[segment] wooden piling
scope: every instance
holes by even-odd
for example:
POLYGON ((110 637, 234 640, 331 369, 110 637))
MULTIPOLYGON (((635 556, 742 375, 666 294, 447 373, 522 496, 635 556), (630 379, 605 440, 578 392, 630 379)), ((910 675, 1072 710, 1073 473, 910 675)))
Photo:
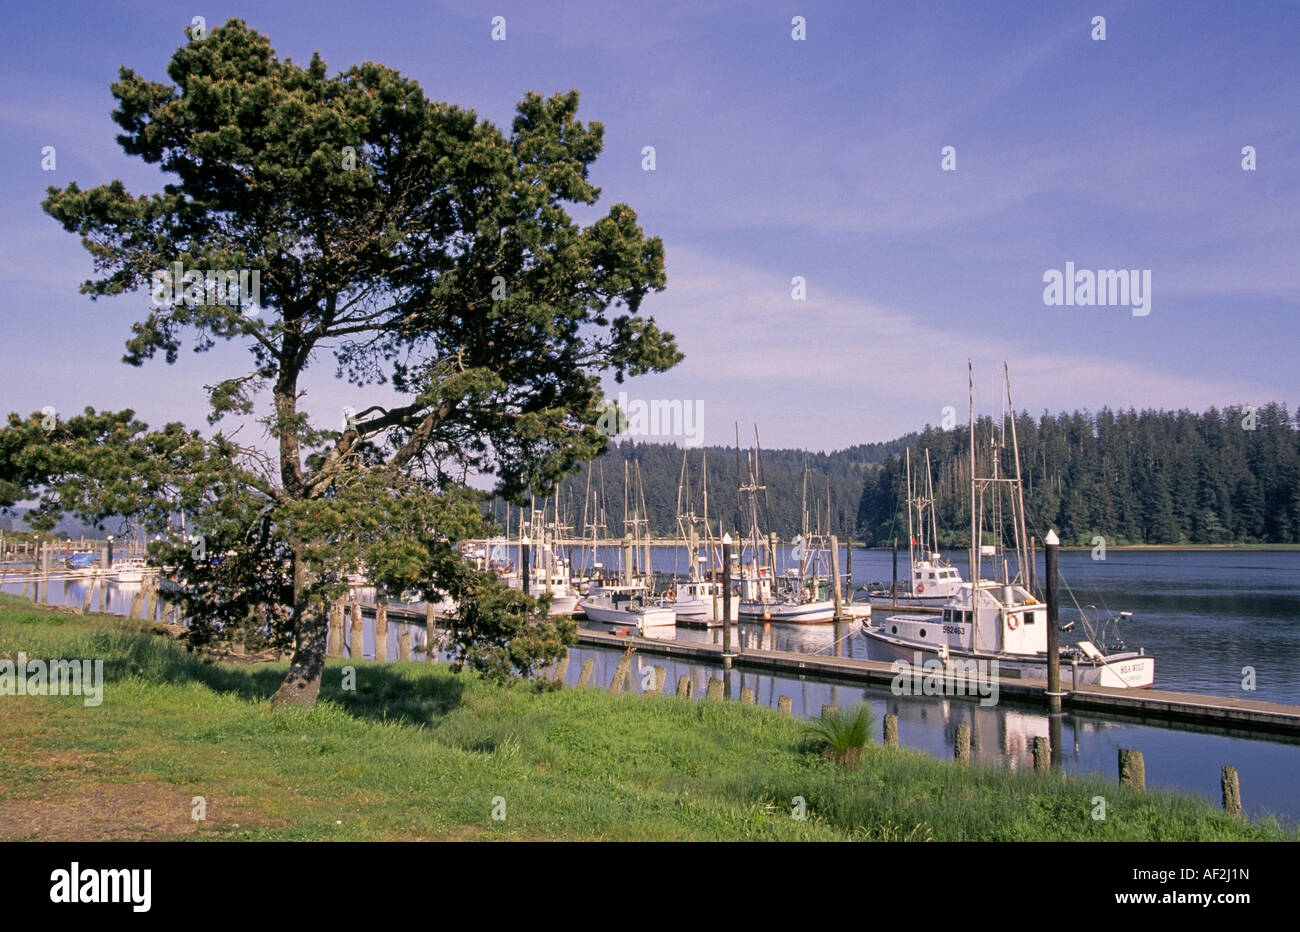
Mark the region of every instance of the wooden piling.
POLYGON ((375 625, 374 657, 377 662, 386 662, 388 658, 388 623, 387 619, 388 605, 386 597, 382 594, 377 595, 375 625))
POLYGON ((692 685, 692 681, 689 675, 681 675, 678 681, 676 695, 680 698, 691 698, 693 689, 692 685))
POLYGON ((595 661, 591 657, 583 661, 577 686, 581 687, 585 687, 589 685, 594 668, 595 661))
POLYGON ((344 626, 344 603, 342 597, 329 605, 329 632, 327 657, 338 658, 343 658, 344 626))
POLYGON ((826 718, 838 714, 839 709, 838 705, 828 704, 823 704, 821 708, 821 717, 826 718))
POLYGON ((898 716, 895 714, 885 714, 883 722, 883 743, 885 747, 890 747, 897 748, 899 745, 898 730, 898 716))
POLYGON ((1140 790, 1145 790, 1145 771, 1143 754, 1139 750, 1119 748, 1118 753, 1119 785, 1134 787, 1140 790))
POLYGON ((435 645, 436 641, 435 632, 435 624, 436 620, 435 611, 431 603, 426 602, 426 614, 425 618, 426 638, 426 658, 430 660, 435 660, 436 656, 435 645))
POLYGON ((130 608, 127 617, 130 620, 140 619, 143 615, 143 601, 144 597, 143 588, 136 591, 133 596, 130 608))
POLYGON ((830 548, 831 578, 834 608, 834 621, 838 624, 843 619, 842 606, 841 581, 839 573, 839 544, 836 535, 831 535, 830 540, 830 548))
POLYGON ((654 668, 654 684, 653 688, 655 693, 661 695, 665 686, 667 673, 666 668, 657 664, 654 668))
POLYGON ((719 700, 723 699, 723 692, 724 684, 722 679, 715 677, 710 677, 707 687, 706 695, 706 699, 715 700, 719 700))
POLYGON ((144 588, 146 592, 145 615, 145 620, 151 622, 155 620, 155 615, 157 606, 158 590, 159 581, 157 577, 145 577, 144 588))
POLYGON ((398 641, 398 648, 399 660, 403 661, 407 661, 411 660, 411 634, 408 625, 402 625, 399 630, 398 641))
POLYGON ((778 700, 777 711, 781 714, 788 715, 792 714, 792 705, 790 697, 782 696, 778 700))
POLYGON ((954 756, 959 763, 969 763, 971 755, 971 735, 969 725, 963 723, 956 726, 955 733, 954 756))
POLYGON ((609 688, 609 693, 613 695, 618 695, 622 693, 625 685, 629 670, 633 648, 628 648, 621 657, 618 663, 609 688))
POLYGON ((1033 766, 1035 772, 1045 774, 1051 769, 1051 750, 1050 741, 1045 736, 1034 736, 1032 744, 1033 766))
POLYGON ((91 607, 96 579, 95 577, 91 577, 88 582, 82 608, 83 614, 88 613, 91 607))
POLYGON ((742 704, 754 705, 756 701, 755 691, 751 688, 746 686, 742 686, 741 691, 741 700, 742 704))
POLYGON ((363 636, 363 618, 359 597, 353 599, 351 610, 351 620, 349 644, 349 658, 353 660, 362 659, 364 643, 363 636))
POLYGON ((552 682, 558 684, 562 684, 566 675, 569 658, 567 650, 565 654, 559 661, 551 677, 552 682))
POLYGON ((1235 818, 1242 818, 1242 805, 1238 773, 1235 767, 1226 765, 1221 768, 1221 781, 1223 810, 1229 815, 1235 818))

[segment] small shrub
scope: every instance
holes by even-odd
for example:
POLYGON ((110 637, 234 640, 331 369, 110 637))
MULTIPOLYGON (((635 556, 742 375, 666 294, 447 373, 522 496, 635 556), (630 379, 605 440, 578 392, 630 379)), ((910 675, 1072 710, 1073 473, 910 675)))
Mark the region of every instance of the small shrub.
POLYGON ((860 762, 863 750, 870 742, 875 716, 870 706, 864 702, 847 711, 837 711, 811 723, 809 727, 809 741, 825 756, 843 766, 854 767, 860 762))

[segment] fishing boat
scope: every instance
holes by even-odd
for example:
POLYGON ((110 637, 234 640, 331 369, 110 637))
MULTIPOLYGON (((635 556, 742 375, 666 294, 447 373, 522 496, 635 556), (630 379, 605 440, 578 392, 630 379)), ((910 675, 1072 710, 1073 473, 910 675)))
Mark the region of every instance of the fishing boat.
MULTIPOLYGON (((687 541, 686 556, 689 564, 686 577, 681 579, 674 565, 674 580, 663 603, 674 610, 678 620, 684 624, 709 627, 721 624, 726 611, 726 597, 721 570, 721 541, 714 537, 709 515, 707 475, 707 454, 702 454, 701 463, 702 515, 696 514, 689 481, 687 452, 683 451, 682 473, 679 480, 677 514, 679 536, 687 541), (699 553, 702 545, 705 554, 699 553)), ((730 620, 734 622, 739 619, 739 597, 730 601, 730 620)))
POLYGON ((633 633, 645 637, 662 637, 676 625, 676 614, 674 609, 653 604, 645 586, 638 583, 628 584, 609 583, 592 586, 587 596, 583 597, 578 604, 590 622, 618 633, 633 633))
POLYGON ((809 517, 807 505, 807 464, 804 469, 801 535, 795 536, 789 559, 799 562, 797 568, 792 567, 782 576, 777 576, 774 537, 768 541, 765 550, 762 536, 758 531, 757 492, 766 492, 756 438, 756 453, 751 465, 748 483, 740 488, 742 493, 748 493, 752 546, 750 564, 740 578, 741 597, 738 612, 740 621, 798 624, 826 623, 835 620, 835 603, 829 590, 830 579, 819 579, 816 571, 820 550, 809 539, 809 517), (759 563, 765 552, 766 566, 759 563))
POLYGON ((141 583, 148 568, 144 560, 131 558, 114 563, 112 571, 113 576, 118 583, 125 584, 141 583))
POLYGON ((924 492, 919 481, 914 489, 909 448, 906 455, 907 500, 909 533, 909 579, 904 590, 896 594, 896 602, 901 605, 940 607, 952 600, 960 592, 963 582, 958 570, 948 562, 944 561, 938 551, 936 518, 929 453, 926 449, 924 492))
MULTIPOLYGON (((993 457, 993 476, 979 477, 976 470, 973 374, 968 372, 970 382, 971 576, 944 605, 940 616, 898 614, 864 623, 862 630, 872 659, 920 664, 930 661, 996 663, 999 675, 1045 680, 1047 676, 1048 610, 1028 589, 1029 560, 1026 545, 1024 503, 1009 377, 1006 373, 1006 401, 1012 413, 1010 420, 1014 474, 1005 478, 998 473, 998 446, 993 457), (1002 507, 1004 499, 1010 506, 1009 522, 1015 528, 1016 574, 1011 576, 1006 558, 1001 561, 1002 580, 982 579, 981 558, 988 555, 981 541, 982 518, 988 518, 996 529, 1004 526, 1002 507), (990 492, 996 493, 992 507, 986 510, 984 501, 990 492)), ((1113 650, 1087 639, 1060 650, 1062 685, 1097 685, 1120 688, 1149 688, 1154 682, 1154 658, 1123 648, 1113 650)), ((1054 533, 1047 542, 1055 543, 1054 533)))

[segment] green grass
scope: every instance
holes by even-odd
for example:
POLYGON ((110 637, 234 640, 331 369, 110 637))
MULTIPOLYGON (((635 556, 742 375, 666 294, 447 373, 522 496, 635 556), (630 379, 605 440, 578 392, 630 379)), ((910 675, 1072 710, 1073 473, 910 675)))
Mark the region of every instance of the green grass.
POLYGON ((106 681, 103 705, 87 709, 77 697, 0 697, 0 837, 177 837, 270 839, 973 840, 1141 840, 1278 839, 1294 837, 1278 825, 1234 822, 1201 798, 1164 792, 1136 793, 1101 778, 1044 777, 936 760, 922 753, 866 744, 857 768, 840 767, 808 742, 808 723, 742 703, 612 695, 598 688, 535 692, 526 686, 500 688, 429 663, 356 664, 356 692, 341 690, 343 662, 330 661, 320 700, 312 709, 272 709, 267 701, 287 666, 217 664, 121 618, 59 615, 12 596, 0 596, 0 652, 26 651, 29 657, 103 657, 106 681), (188 816, 195 795, 207 799, 207 820, 197 824, 188 816), (1092 819, 1095 795, 1106 799, 1107 819, 1092 819), (495 797, 504 798, 505 820, 491 818, 495 797))

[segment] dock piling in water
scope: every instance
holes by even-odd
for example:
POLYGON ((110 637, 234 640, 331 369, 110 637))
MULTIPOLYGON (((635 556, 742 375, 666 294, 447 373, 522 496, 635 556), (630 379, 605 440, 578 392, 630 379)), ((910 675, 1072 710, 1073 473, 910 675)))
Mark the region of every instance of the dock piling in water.
POLYGON ((834 715, 838 713, 839 709, 837 705, 829 704, 823 704, 821 708, 821 717, 826 718, 834 715))
POLYGON ((349 658, 354 660, 363 658, 363 624, 361 604, 358 596, 353 602, 351 608, 351 621, 349 647, 349 658))
POLYGON ((754 690, 751 688, 746 686, 742 686, 741 691, 741 703, 752 705, 756 704, 756 698, 754 690))
POLYGON ((692 681, 689 675, 684 674, 679 677, 676 694, 680 698, 690 699, 692 695, 692 681))
POLYGON ((581 667, 579 679, 577 685, 581 687, 589 686, 595 664, 595 660, 591 658, 584 660, 581 667))
POLYGON ((1143 754, 1140 750, 1119 748, 1118 755, 1119 781, 1120 785, 1133 787, 1140 790, 1145 790, 1145 771, 1143 754))
POLYGON ((778 700, 777 710, 781 714, 788 715, 792 715, 792 703, 790 697, 786 696, 781 696, 778 700))
POLYGON ((340 597, 328 606, 329 618, 329 631, 327 656, 333 658, 343 658, 343 639, 345 606, 344 597, 340 597))
POLYGON ((1221 781, 1223 810, 1229 815, 1239 819, 1242 815, 1242 805, 1238 773, 1235 767, 1226 765, 1221 768, 1221 781))
POLYGON ((386 662, 388 658, 388 644, 387 599, 383 594, 379 594, 376 599, 375 618, 374 653, 374 659, 378 662, 386 662))
POLYGON ((883 743, 885 747, 897 748, 899 746, 898 731, 898 715, 890 713, 884 716, 883 725, 883 743))
POLYGON ((723 693, 724 684, 722 679, 715 677, 710 677, 707 688, 706 695, 706 699, 715 700, 720 700, 724 698, 723 693))
POLYGON ((969 763, 971 756, 971 733, 969 725, 963 723, 957 725, 955 730, 954 753, 955 760, 960 763, 969 763))
POLYGON ((1033 766, 1035 773, 1046 774, 1051 767, 1051 749, 1049 740, 1042 736, 1034 736, 1032 744, 1033 766))

